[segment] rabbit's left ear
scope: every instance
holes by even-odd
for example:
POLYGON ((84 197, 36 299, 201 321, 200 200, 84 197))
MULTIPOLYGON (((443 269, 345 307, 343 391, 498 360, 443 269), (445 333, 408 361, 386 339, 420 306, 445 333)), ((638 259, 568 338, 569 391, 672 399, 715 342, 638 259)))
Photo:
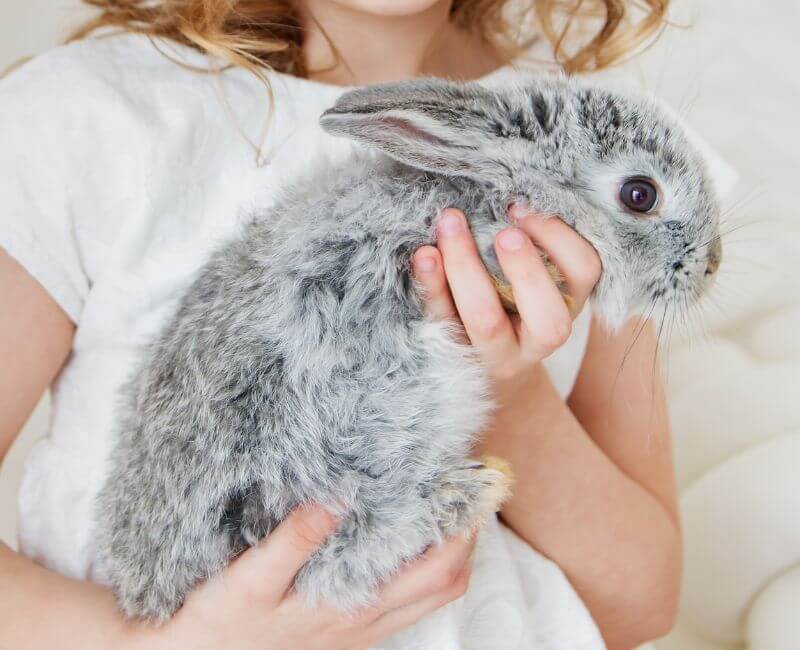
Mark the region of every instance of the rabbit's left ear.
POLYGON ((496 137, 498 104, 497 99, 491 92, 477 85, 458 85, 435 79, 426 79, 367 87, 345 93, 334 106, 322 115, 321 124, 328 133, 349 137, 380 149, 390 156, 413 167, 441 174, 486 179, 502 171, 496 137))

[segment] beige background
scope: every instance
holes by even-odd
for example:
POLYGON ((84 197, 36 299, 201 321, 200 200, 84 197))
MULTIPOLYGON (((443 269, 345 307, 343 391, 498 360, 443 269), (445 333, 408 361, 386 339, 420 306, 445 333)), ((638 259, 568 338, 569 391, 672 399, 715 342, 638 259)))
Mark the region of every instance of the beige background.
POLYGON ((62 40, 72 26, 79 24, 81 18, 90 14, 89 10, 83 7, 78 0, 0 0, 0 68, 21 57, 35 54, 62 40))
MULTIPOLYGON (((732 236, 726 251, 726 265, 733 270, 726 278, 722 314, 712 314, 706 326, 713 341, 751 335, 753 323, 763 312, 773 310, 789 298, 797 304, 797 236, 780 236, 788 226, 797 227, 796 196, 800 138, 797 105, 800 94, 800 54, 796 31, 800 21, 800 2, 784 0, 754 3, 750 0, 699 0, 681 2, 675 17, 680 23, 692 23, 692 30, 671 29, 662 42, 629 68, 645 87, 662 95, 682 112, 699 132, 739 171, 742 180, 736 194, 739 199, 731 216, 737 222, 756 222, 758 227, 745 229, 732 236)), ((733 401, 728 388, 706 394, 702 403, 688 395, 682 380, 715 371, 716 356, 705 357, 700 370, 691 364, 692 350, 678 346, 672 379, 673 406, 676 434, 676 459, 681 487, 690 487, 714 457, 740 451, 741 443, 725 439, 727 429, 721 426, 704 440, 692 432, 709 408, 722 418, 733 401)), ((81 14, 77 0, 0 0, 0 68, 21 56, 33 54, 58 42, 70 24, 75 25, 81 14)), ((46 404, 42 404, 10 454, 0 474, 0 538, 13 544, 15 533, 15 493, 26 451, 47 426, 46 404)), ((705 641, 682 623, 676 633, 660 647, 679 650, 739 647, 705 641)), ((797 636, 785 645, 758 646, 775 650, 796 648, 797 636)), ((768 399, 754 410, 766 414, 773 412, 768 399)), ((746 385, 750 378, 743 372, 739 382, 746 385)), ((729 542, 721 532, 719 544, 729 542)))

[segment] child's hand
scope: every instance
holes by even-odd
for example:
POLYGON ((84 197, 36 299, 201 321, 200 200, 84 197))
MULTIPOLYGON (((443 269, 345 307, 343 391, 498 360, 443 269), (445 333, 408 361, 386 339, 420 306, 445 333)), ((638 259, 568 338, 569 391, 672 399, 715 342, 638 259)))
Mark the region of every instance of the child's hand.
POLYGON ((312 554, 335 529, 337 521, 320 507, 297 510, 271 533, 262 545, 245 552, 222 573, 201 586, 189 596, 173 620, 157 629, 137 627, 132 633, 133 647, 161 650, 191 650, 228 648, 232 650, 282 650, 289 648, 336 650, 352 650, 368 648, 462 595, 467 587, 470 571, 470 556, 475 540, 453 540, 430 550, 402 571, 383 587, 377 605, 349 616, 327 607, 311 610, 291 588, 294 576, 312 554))
POLYGON ((510 316, 503 310, 494 285, 481 261, 463 215, 455 209, 444 210, 439 223, 438 249, 427 245, 414 254, 414 269, 416 277, 426 292, 426 304, 432 316, 439 319, 460 319, 467 336, 497 380, 514 380, 559 348, 569 337, 573 320, 580 312, 600 276, 601 267, 599 258, 591 245, 558 218, 543 219, 519 207, 513 207, 512 214, 520 227, 506 229, 497 236, 495 246, 500 265, 512 287, 519 317, 510 316), (564 276, 572 301, 569 309, 546 269, 531 239, 545 252, 564 276))

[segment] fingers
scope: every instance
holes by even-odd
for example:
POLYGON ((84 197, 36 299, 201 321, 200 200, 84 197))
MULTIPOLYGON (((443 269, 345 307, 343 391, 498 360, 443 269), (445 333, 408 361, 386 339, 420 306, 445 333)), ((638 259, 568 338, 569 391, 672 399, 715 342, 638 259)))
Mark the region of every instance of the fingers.
POLYGON ((527 235, 518 228, 510 228, 501 232, 496 239, 496 252, 503 271, 512 286, 516 304, 523 323, 521 343, 522 353, 527 361, 536 362, 546 357, 563 344, 571 333, 572 317, 560 293, 551 278, 539 254, 527 235))
POLYGON ((394 578, 381 590, 379 604, 372 610, 371 618, 364 621, 367 638, 372 641, 379 641, 413 624, 430 613, 463 595, 466 591, 471 573, 471 557, 476 540, 474 536, 468 539, 460 538, 450 540, 441 546, 432 548, 394 578))
MULTIPOLYGON (((459 597, 466 591, 471 571, 471 555, 477 539, 474 535, 470 538, 453 538, 441 545, 433 547, 394 576, 381 589, 376 603, 352 614, 343 613, 330 604, 322 604, 314 612, 315 621, 325 627, 329 633, 336 635, 347 635, 357 631, 365 645, 371 647, 375 643, 412 624, 434 610, 459 597)), ((306 611, 302 596, 293 593, 281 603, 281 607, 295 616, 306 611)))
POLYGON ((335 531, 339 520, 321 506, 316 505, 299 508, 293 512, 258 546, 247 551, 230 566, 228 572, 231 579, 240 581, 244 588, 252 596, 274 602, 280 601, 290 588, 298 571, 314 552, 335 531))
POLYGON ((572 319, 578 315, 600 276, 600 261, 592 246, 558 218, 543 219, 522 206, 512 206, 511 215, 521 227, 508 229, 497 235, 496 250, 500 264, 513 289, 514 297, 522 321, 510 319, 503 309, 495 287, 481 260, 463 214, 453 209, 443 210, 438 225, 440 257, 434 247, 422 247, 414 256, 414 272, 425 292, 427 309, 433 318, 444 319, 460 318, 471 342, 483 357, 502 373, 504 360, 512 372, 517 359, 528 363, 542 360, 563 344, 571 334, 572 319), (537 247, 530 240, 531 236, 561 271, 572 301, 568 308, 542 261, 537 247))
POLYGON ((348 616, 327 604, 318 609, 318 615, 323 619, 329 619, 336 626, 364 628, 390 612, 413 604, 448 591, 463 575, 464 569, 471 563, 470 559, 476 540, 474 535, 469 538, 454 538, 431 548, 393 576, 383 585, 374 604, 348 616))
POLYGON ((457 538, 449 540, 440 546, 432 548, 403 570, 386 585, 382 589, 379 595, 379 607, 383 612, 404 607, 428 597, 449 589, 461 574, 467 564, 475 545, 475 536, 469 539, 457 538))
POLYGON ((472 567, 468 563, 454 579, 448 587, 442 590, 406 606, 388 612, 376 620, 367 630, 368 637, 371 641, 370 645, 386 638, 412 625, 443 606, 463 596, 467 590, 472 567))
POLYGON ((452 208, 443 211, 438 224, 438 247, 441 252, 445 271, 453 299, 464 327, 471 342, 485 358, 500 359, 513 357, 519 348, 513 327, 500 302, 496 289, 481 260, 463 214, 452 208))
POLYGON ((516 219, 520 228, 535 241, 536 245, 543 250, 562 273, 575 307, 573 317, 577 315, 599 279, 602 269, 600 259, 593 247, 574 230, 560 219, 555 217, 544 218, 520 206, 514 206, 510 211, 511 216, 516 219))
POLYGON ((439 251, 434 246, 424 246, 417 250, 412 259, 413 270, 415 277, 422 288, 427 312, 429 316, 435 320, 444 320, 457 319, 458 315, 450 291, 439 251))

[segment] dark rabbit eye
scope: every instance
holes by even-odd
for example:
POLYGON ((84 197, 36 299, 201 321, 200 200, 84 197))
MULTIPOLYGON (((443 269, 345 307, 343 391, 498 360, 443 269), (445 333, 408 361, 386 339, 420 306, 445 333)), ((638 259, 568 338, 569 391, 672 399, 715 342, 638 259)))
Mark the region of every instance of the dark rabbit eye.
POLYGON ((659 197, 657 188, 654 182, 648 178, 630 178, 621 185, 619 193, 619 198, 622 204, 631 211, 639 213, 649 213, 657 206, 659 197))

